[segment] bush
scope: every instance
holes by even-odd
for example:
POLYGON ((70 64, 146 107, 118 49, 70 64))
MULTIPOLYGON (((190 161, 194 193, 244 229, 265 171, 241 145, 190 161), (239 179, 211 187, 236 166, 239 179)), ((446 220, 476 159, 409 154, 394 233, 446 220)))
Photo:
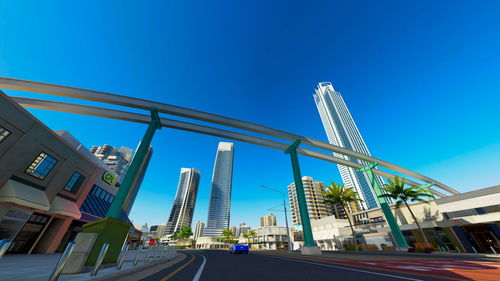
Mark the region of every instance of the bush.
POLYGON ((184 245, 181 245, 177 246, 177 249, 186 249, 186 246, 184 245))
POLYGON ((346 251, 355 251, 355 246, 353 245, 346 245, 345 248, 346 251))

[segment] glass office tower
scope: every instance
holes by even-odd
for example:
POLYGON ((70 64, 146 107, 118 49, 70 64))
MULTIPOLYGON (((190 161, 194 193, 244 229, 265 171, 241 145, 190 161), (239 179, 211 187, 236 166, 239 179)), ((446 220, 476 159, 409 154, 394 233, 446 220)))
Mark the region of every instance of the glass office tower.
POLYGON ((200 173, 197 169, 191 168, 181 168, 180 176, 176 194, 170 216, 166 227, 165 234, 169 235, 181 230, 185 226, 191 226, 196 202, 200 178, 200 173))
POLYGON ((232 185, 233 157, 233 152, 234 144, 227 142, 219 142, 218 148, 215 161, 213 173, 211 190, 207 223, 206 228, 204 231, 204 236, 208 236, 217 237, 221 235, 223 229, 228 229, 230 220, 230 209, 232 185))
MULTIPOLYGON (((330 82, 323 82, 318 84, 314 98, 325 130, 330 144, 335 145, 364 154, 371 155, 340 93, 335 91, 330 82)), ((341 177, 346 187, 354 187, 358 194, 359 198, 363 200, 360 204, 363 210, 380 207, 378 201, 368 178, 364 173, 355 171, 355 169, 340 165, 338 165, 341 177)), ((334 156, 365 165, 369 163, 354 158, 335 153, 334 156)), ((377 175, 376 180, 379 187, 384 184, 383 179, 377 175)))

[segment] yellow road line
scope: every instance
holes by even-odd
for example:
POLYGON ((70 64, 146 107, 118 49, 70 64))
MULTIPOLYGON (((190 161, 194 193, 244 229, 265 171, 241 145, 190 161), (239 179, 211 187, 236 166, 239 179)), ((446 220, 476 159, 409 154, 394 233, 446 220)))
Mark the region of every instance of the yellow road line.
POLYGON ((192 257, 188 262, 181 266, 177 269, 166 276, 159 281, 165 281, 169 279, 175 275, 177 273, 183 269, 191 263, 192 263, 195 258, 195 256, 191 254, 188 254, 192 256, 192 257))

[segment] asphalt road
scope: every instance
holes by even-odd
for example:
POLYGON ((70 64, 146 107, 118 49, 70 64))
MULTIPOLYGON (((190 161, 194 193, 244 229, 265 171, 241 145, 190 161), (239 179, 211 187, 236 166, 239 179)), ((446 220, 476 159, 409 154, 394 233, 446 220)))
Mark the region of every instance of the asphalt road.
POLYGON ((242 254, 231 254, 227 251, 215 250, 200 250, 198 251, 181 251, 187 254, 184 260, 173 266, 141 280, 144 281, 192 281, 233 281, 237 280, 246 281, 274 281, 283 280, 290 281, 339 280, 343 281, 380 280, 388 281, 415 280, 450 280, 408 274, 397 272, 385 271, 325 263, 320 261, 300 260, 284 257, 264 255, 258 253, 242 254))

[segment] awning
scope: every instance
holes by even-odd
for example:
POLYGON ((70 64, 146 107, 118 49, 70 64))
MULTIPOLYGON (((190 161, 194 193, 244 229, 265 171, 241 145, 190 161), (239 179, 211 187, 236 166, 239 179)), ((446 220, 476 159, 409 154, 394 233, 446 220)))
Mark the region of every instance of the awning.
POLYGON ((21 206, 28 207, 33 209, 45 211, 49 210, 51 206, 44 191, 38 189, 14 180, 9 179, 5 185, 0 189, 0 202, 12 203, 21 206))
POLYGON ((75 202, 68 200, 58 196, 56 196, 53 200, 51 204, 51 207, 48 213, 57 214, 69 217, 76 219, 80 219, 81 215, 79 208, 75 202))

